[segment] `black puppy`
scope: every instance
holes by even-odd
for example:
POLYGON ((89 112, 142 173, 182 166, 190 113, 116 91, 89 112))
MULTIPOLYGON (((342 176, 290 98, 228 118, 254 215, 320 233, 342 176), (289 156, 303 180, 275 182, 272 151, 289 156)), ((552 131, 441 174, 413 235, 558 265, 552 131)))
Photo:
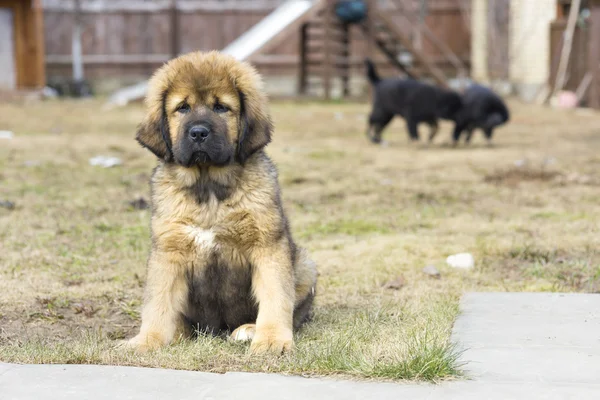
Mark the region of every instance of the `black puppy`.
POLYGON ((490 89, 480 85, 473 84, 463 93, 463 106, 456 116, 456 123, 453 135, 453 140, 455 145, 457 144, 463 131, 466 131, 465 143, 469 144, 474 130, 480 128, 483 132, 490 145, 494 129, 499 126, 506 123, 510 118, 508 109, 504 101, 495 93, 490 89))
POLYGON ((407 123, 407 127, 411 140, 415 141, 419 139, 418 128, 418 123, 427 123, 430 127, 429 141, 433 140, 438 130, 438 119, 446 119, 455 120, 455 114, 461 109, 462 103, 460 95, 455 92, 438 88, 412 79, 403 79, 395 78, 381 79, 370 59, 365 59, 367 76, 374 88, 374 97, 367 135, 375 143, 380 143, 382 131, 396 115, 403 117, 407 123))

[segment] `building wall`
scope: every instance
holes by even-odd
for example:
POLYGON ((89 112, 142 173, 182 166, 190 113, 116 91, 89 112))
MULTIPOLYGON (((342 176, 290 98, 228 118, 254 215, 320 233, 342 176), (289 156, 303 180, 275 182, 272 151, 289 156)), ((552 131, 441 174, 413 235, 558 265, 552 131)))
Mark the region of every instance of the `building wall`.
POLYGON ((472 54, 471 59, 472 75, 473 79, 479 82, 486 83, 489 81, 487 58, 488 58, 488 47, 487 34, 488 30, 487 21, 488 0, 472 0, 471 17, 472 28, 471 43, 472 54))
POLYGON ((512 0, 510 16, 509 74, 510 80, 514 85, 516 91, 524 100, 533 100, 539 91, 546 83, 549 77, 550 53, 550 23, 556 18, 557 0, 512 0))
MULTIPOLYGON (((508 78, 513 90, 525 100, 530 101, 534 99, 541 88, 547 83, 550 72, 550 24, 556 18, 557 0, 510 0, 509 11, 508 29, 495 29, 508 37, 508 57, 505 57, 508 71, 508 78)), ((492 57, 489 36, 494 28, 491 24, 497 22, 494 13, 494 9, 489 6, 493 3, 497 4, 492 0, 472 0, 472 37, 472 52, 471 56, 472 76, 476 81, 484 83, 497 83, 498 78, 491 75, 489 59, 492 57)))
POLYGON ((13 13, 12 9, 4 8, 0 8, 0 90, 5 89, 16 89, 15 57, 13 27, 13 13))
MULTIPOLYGON (((5 42, 2 46, 3 59, 8 58, 8 53, 12 53, 14 81, 10 86, 20 89, 37 89, 45 86, 44 57, 43 16, 40 0, 0 0, 0 9, 4 9, 3 31, 7 28, 6 24, 9 24, 6 11, 10 13, 11 24, 12 44, 10 49, 5 42)), ((9 74, 8 66, 4 62, 0 67, 0 74, 9 74)), ((6 40, 6 32, 0 32, 4 40, 6 40)))

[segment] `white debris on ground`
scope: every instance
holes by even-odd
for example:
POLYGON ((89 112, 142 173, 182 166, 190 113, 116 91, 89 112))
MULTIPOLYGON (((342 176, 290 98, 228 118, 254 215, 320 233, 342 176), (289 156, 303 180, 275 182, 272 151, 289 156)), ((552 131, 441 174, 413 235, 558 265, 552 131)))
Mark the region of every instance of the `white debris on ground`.
POLYGON ((14 133, 10 131, 4 130, 0 130, 0 139, 11 139, 14 137, 14 133))
POLYGON ((114 157, 101 156, 97 156, 92 158, 89 160, 90 165, 95 166, 99 166, 105 168, 110 168, 116 166, 123 164, 122 163, 121 159, 114 157))
POLYGON ((435 266, 431 265, 428 265, 423 268, 422 272, 431 277, 438 279, 441 277, 441 273, 439 271, 435 266))
POLYGON ((526 158, 524 159, 515 160, 514 163, 515 166, 520 168, 526 166, 528 164, 528 160, 526 158))
POLYGON ((447 257, 446 261, 449 266, 453 268, 470 269, 474 267, 474 258, 472 254, 468 253, 459 253, 447 257))

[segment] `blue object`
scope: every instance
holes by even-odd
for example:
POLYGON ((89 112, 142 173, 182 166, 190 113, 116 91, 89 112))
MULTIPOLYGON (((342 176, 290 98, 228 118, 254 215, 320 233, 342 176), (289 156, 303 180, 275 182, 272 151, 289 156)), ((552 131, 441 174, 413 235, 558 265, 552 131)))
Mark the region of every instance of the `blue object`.
POLYGON ((346 1, 340 1, 336 4, 335 8, 335 12, 338 18, 345 23, 357 23, 362 21, 367 15, 367 6, 364 1, 358 0, 348 0, 346 1))

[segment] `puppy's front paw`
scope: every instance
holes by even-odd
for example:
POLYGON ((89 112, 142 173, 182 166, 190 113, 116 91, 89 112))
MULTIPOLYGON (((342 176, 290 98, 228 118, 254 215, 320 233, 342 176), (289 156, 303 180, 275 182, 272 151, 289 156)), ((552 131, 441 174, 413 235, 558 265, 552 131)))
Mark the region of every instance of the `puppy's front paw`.
POLYGON ((163 345, 162 341, 152 335, 142 334, 141 333, 136 336, 130 339, 119 342, 118 347, 124 349, 129 349, 133 350, 138 353, 145 353, 151 350, 157 349, 163 345))
POLYGON ((269 353, 279 355, 285 352, 291 351, 293 347, 293 334, 292 330, 288 328, 268 327, 262 328, 258 327, 255 334, 250 347, 250 352, 253 354, 260 354, 269 353))
POLYGON ((235 329, 230 335, 230 339, 234 341, 250 341, 254 338, 256 331, 256 324, 244 324, 235 329))

